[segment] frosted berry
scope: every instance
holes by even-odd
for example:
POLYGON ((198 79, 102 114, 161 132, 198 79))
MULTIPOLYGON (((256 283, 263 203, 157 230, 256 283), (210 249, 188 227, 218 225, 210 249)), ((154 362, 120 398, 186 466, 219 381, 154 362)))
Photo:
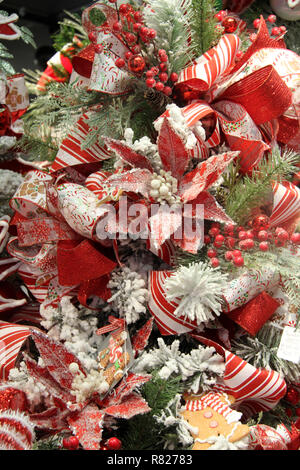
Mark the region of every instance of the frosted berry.
POLYGON ((164 83, 168 81, 168 74, 166 73, 161 73, 159 76, 159 80, 164 83))
POLYGON ((121 32, 123 28, 121 23, 119 22, 115 22, 113 25, 113 30, 116 32, 121 32))
POLYGON ((164 55, 160 56, 161 63, 162 62, 166 62, 164 63, 168 62, 168 56, 167 55, 164 55))
POLYGON ((162 92, 164 89, 164 84, 161 82, 157 82, 155 88, 156 86, 156 90, 162 92))
POLYGON ((71 436, 67 438, 64 438, 63 441, 63 446, 65 449, 72 450, 77 450, 79 447, 79 441, 77 437, 75 436, 71 436))
POLYGON ((175 83, 178 81, 178 77, 179 78, 177 73, 173 72, 170 76, 170 80, 175 83))
POLYGON ((287 231, 282 229, 278 232, 277 236, 280 241, 284 241, 285 242, 289 240, 289 235, 287 231))
POLYGON ((95 44, 94 47, 96 53, 99 54, 103 52, 104 48, 105 47, 101 44, 95 44))
POLYGON ((127 61, 133 56, 133 53, 131 51, 127 51, 129 52, 126 52, 125 57, 127 61))
POLYGON ((268 232, 264 230, 262 230, 258 232, 257 238, 262 241, 264 241, 268 240, 268 232))
POLYGON ((241 230, 240 232, 239 230, 238 236, 240 240, 244 240, 247 239, 247 232, 243 230, 241 230))
POLYGON ((232 261, 233 259, 233 255, 231 251, 227 251, 225 254, 225 259, 228 261, 232 261))
POLYGON ((259 245, 259 247, 260 251, 261 251, 265 252, 269 250, 269 243, 266 241, 262 241, 259 245))
POLYGON ((118 58, 115 63, 117 67, 121 69, 122 68, 125 66, 125 62, 124 59, 120 58, 118 58))
POLYGON ((217 227, 213 227, 209 230, 209 234, 214 237, 215 237, 220 233, 220 229, 217 227))
POLYGON ((170 96, 171 96, 172 92, 172 88, 167 86, 165 88, 164 86, 163 92, 165 95, 170 96))
POLYGON ((235 250, 232 252, 234 257, 240 257, 242 254, 240 250, 235 250))
POLYGON ((119 8, 119 12, 124 15, 128 12, 128 5, 126 4, 121 4, 119 8))
POLYGON ((285 33, 287 30, 288 29, 284 26, 280 26, 279 28, 281 33, 285 33))
POLYGON ((146 80, 146 84, 148 88, 152 88, 154 87, 156 83, 155 79, 151 78, 149 78, 146 80))
POLYGON ((280 28, 278 27, 274 27, 273 29, 272 27, 271 33, 273 36, 277 36, 281 34, 280 28))
POLYGON ((224 241, 224 236, 220 234, 218 234, 215 238, 215 242, 220 243, 222 245, 224 241))
POLYGON ((89 33, 88 37, 91 42, 96 42, 97 38, 97 34, 93 31, 89 33))
POLYGON ((294 244, 299 245, 300 243, 300 233, 294 233, 291 237, 291 242, 294 244))
POLYGON ((267 18, 268 22, 273 23, 275 23, 277 19, 276 15, 269 15, 268 20, 267 18))
POLYGON ((220 263, 218 259, 216 258, 212 258, 211 261, 211 265, 215 268, 219 267, 220 263))
POLYGON ((235 266, 240 267, 242 267, 244 265, 244 261, 243 257, 239 256, 240 257, 235 257, 233 263, 234 261, 235 266))
POLYGON ((209 235, 205 235, 204 238, 204 243, 206 244, 210 244, 211 242, 211 237, 210 239, 209 235))
POLYGON ((233 249, 236 243, 236 242, 235 238, 231 237, 228 237, 225 242, 225 244, 228 248, 233 249))
POLYGON ((152 29, 149 29, 149 31, 148 35, 150 39, 155 39, 157 35, 157 34, 156 30, 152 29))
POLYGON ((213 257, 214 259, 217 255, 217 254, 216 250, 212 249, 209 249, 207 252, 207 256, 212 259, 213 257))
POLYGON ((253 21, 253 25, 255 29, 258 29, 260 24, 260 19, 258 18, 253 21))
POLYGON ((290 387, 287 392, 285 396, 285 400, 294 405, 298 404, 300 397, 299 393, 296 388, 292 387, 290 387))
POLYGON ((139 32, 142 28, 142 24, 140 23, 135 23, 133 26, 133 28, 135 32, 139 32))

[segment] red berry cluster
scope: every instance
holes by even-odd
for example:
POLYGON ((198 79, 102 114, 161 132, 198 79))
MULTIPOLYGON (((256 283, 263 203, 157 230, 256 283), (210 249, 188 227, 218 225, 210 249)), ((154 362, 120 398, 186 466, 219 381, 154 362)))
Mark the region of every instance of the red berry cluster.
MULTIPOLYGON (((144 77, 147 88, 154 88, 168 96, 172 94, 174 84, 178 81, 178 74, 169 72, 168 56, 165 50, 157 50, 154 46, 154 54, 157 61, 157 66, 152 66, 153 58, 148 61, 142 51, 143 47, 153 41, 156 37, 157 33, 154 29, 146 27, 143 21, 142 13, 128 4, 121 4, 118 8, 116 0, 108 0, 115 5, 119 19, 112 27, 113 32, 126 44, 129 50, 124 57, 118 57, 115 63, 118 68, 122 69, 124 68, 139 78, 144 77)), ((96 53, 102 53, 104 48, 101 44, 94 44, 96 53)), ((89 36, 90 42, 96 42, 96 35, 93 31, 89 36)))
MULTIPOLYGON (((271 34, 274 36, 280 36, 280 35, 285 33, 286 31, 286 27, 284 26, 274 26, 271 30, 271 34)), ((267 21, 268 22, 271 24, 275 24, 277 20, 277 17, 273 14, 268 16, 267 21)), ((258 18, 253 21, 253 25, 255 29, 258 29, 260 24, 260 19, 258 18)))
POLYGON ((259 215, 254 220, 249 223, 249 227, 236 226, 230 223, 225 225, 222 230, 220 223, 213 223, 208 233, 204 238, 205 245, 213 245, 207 250, 207 255, 210 259, 213 267, 218 267, 220 263, 218 256, 223 255, 225 260, 229 262, 233 262, 234 266, 241 267, 245 264, 242 252, 253 250, 255 248, 263 252, 269 251, 271 245, 278 247, 282 247, 289 243, 293 245, 300 245, 300 233, 295 233, 290 236, 288 232, 282 228, 270 229, 269 218, 265 215, 259 215))

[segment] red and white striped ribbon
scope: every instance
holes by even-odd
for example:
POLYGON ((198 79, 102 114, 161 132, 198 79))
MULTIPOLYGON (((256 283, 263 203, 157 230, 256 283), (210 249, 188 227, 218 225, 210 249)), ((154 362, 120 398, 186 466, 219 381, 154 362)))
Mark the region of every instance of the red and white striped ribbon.
POLYGON ((164 286, 165 279, 170 276, 169 272, 163 271, 157 272, 153 271, 150 275, 149 282, 149 293, 150 297, 148 305, 150 312, 154 316, 159 329, 162 335, 171 335, 187 333, 197 329, 197 321, 191 321, 182 317, 176 317, 174 313, 179 304, 179 301, 167 301, 164 286))
POLYGON ((235 57, 240 45, 240 40, 238 36, 231 34, 227 34, 222 37, 217 46, 210 50, 202 56, 191 66, 183 70, 179 76, 178 84, 190 84, 192 87, 201 91, 205 91, 209 90, 216 80, 226 72, 234 63, 235 57))
POLYGON ((29 327, 19 326, 10 323, 0 322, 0 379, 5 380, 8 378, 9 372, 14 366, 16 360, 22 346, 24 342, 31 333, 29 327))
POLYGON ((225 372, 222 381, 215 385, 214 389, 218 391, 227 393, 233 396, 236 400, 236 404, 242 404, 238 407, 246 417, 250 416, 260 411, 267 411, 275 407, 279 401, 286 393, 286 384, 283 378, 281 378, 280 374, 272 370, 258 369, 232 353, 224 349, 225 363, 225 372))
POLYGON ((55 160, 52 165, 51 170, 54 172, 65 168, 71 166, 87 163, 98 162, 110 158, 111 154, 103 147, 96 143, 84 149, 81 147, 91 129, 86 121, 89 117, 89 113, 86 114, 82 115, 74 127, 72 131, 62 143, 56 156, 55 160))
POLYGON ((300 189, 296 186, 289 182, 279 183, 278 182, 273 184, 273 192, 274 196, 273 209, 272 214, 270 218, 270 222, 272 227, 277 227, 295 217, 300 216, 300 189))

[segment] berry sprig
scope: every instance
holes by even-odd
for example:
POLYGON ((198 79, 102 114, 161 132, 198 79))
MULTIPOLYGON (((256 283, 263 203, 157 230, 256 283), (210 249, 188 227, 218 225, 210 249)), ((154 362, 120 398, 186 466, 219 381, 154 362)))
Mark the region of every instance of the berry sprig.
MULTIPOLYGON (((112 31, 121 41, 125 43, 128 49, 124 57, 117 57, 115 63, 118 68, 123 69, 132 74, 136 77, 144 80, 147 88, 155 90, 167 96, 171 96, 173 91, 174 86, 178 80, 177 73, 170 71, 169 59, 166 51, 162 49, 158 50, 154 41, 157 35, 156 29, 148 28, 143 21, 143 15, 139 10, 135 10, 131 5, 125 3, 118 6, 117 0, 109 0, 116 8, 118 19, 112 26, 112 31), (148 57, 146 48, 152 43, 153 56, 148 57)), ((90 41, 94 43, 95 53, 102 53, 104 49, 103 44, 96 44, 97 36, 93 31, 89 36, 90 41)))
POLYGON ((284 229, 279 227, 271 230, 268 216, 262 214, 258 216, 252 221, 248 222, 248 227, 236 226, 230 223, 221 228, 221 224, 217 223, 213 223, 208 233, 204 238, 204 243, 208 246, 207 255, 210 260, 212 266, 216 268, 220 266, 220 256, 223 256, 224 260, 228 262, 233 263, 236 267, 240 267, 244 266, 244 261, 243 252, 248 252, 255 249, 264 252, 270 251, 272 247, 283 247, 288 244, 293 247, 300 245, 300 233, 294 233, 291 235, 284 229))
MULTIPOLYGON (((277 19, 276 15, 272 14, 270 15, 269 15, 266 21, 272 25, 274 25, 271 30, 271 35, 275 37, 277 37, 286 33, 287 30, 285 26, 275 26, 277 19)), ((253 21, 253 25, 255 29, 258 29, 260 25, 260 19, 258 18, 253 21)))

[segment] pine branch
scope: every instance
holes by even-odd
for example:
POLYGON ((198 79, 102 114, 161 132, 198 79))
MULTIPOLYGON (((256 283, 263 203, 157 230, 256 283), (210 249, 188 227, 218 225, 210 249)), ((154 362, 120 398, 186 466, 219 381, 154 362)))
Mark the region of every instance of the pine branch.
POLYGON ((192 6, 193 16, 191 24, 193 32, 193 41, 196 45, 197 49, 197 56, 200 56, 213 46, 215 45, 219 37, 218 33, 216 32, 215 25, 218 23, 214 17, 215 11, 213 3, 211 0, 192 0, 192 6))
POLYGON ((144 14, 145 22, 147 26, 156 30, 157 32, 156 45, 160 48, 165 49, 168 55, 171 71, 178 73, 192 61, 195 56, 191 49, 191 26, 193 18, 192 0, 187 0, 183 2, 179 0, 153 0, 149 3, 149 7, 144 9, 144 14))

